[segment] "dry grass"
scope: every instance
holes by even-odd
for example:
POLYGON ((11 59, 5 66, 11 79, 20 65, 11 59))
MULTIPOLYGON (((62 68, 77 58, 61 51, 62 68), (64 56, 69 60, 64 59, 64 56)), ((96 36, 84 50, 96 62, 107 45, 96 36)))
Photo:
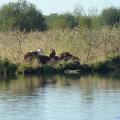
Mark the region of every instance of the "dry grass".
POLYGON ((57 54, 59 55, 61 52, 68 51, 77 56, 80 57, 81 61, 84 62, 90 62, 96 60, 103 59, 108 56, 112 54, 120 53, 120 28, 111 28, 105 27, 105 28, 89 30, 84 28, 76 28, 72 30, 53 30, 45 32, 32 32, 28 34, 24 34, 19 32, 14 32, 0 33, 0 56, 3 57, 10 59, 13 62, 23 62, 23 56, 27 51, 31 51, 35 50, 39 48, 43 48, 45 52, 45 54, 49 54, 51 48, 57 49, 56 50, 57 54))

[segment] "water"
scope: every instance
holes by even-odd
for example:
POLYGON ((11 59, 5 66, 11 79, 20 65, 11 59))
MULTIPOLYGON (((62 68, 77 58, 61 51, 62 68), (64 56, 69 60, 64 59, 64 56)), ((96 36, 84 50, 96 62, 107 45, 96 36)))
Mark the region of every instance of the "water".
POLYGON ((0 120, 120 120, 120 78, 112 77, 100 77, 96 75, 94 76, 83 77, 77 76, 49 76, 29 77, 25 77, 21 76, 17 78, 16 77, 11 79, 9 78, 5 79, 1 77, 0 84, 0 120))

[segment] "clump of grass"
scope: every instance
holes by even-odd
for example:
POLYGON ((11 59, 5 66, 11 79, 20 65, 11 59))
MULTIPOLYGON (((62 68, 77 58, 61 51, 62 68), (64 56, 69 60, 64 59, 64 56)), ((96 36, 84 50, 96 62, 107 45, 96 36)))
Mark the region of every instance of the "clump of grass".
POLYGON ((40 66, 34 67, 30 64, 23 64, 19 65, 18 70, 17 68, 17 73, 20 74, 33 74, 40 73, 38 74, 43 73, 48 73, 52 74, 57 73, 64 73, 65 70, 75 70, 80 68, 80 63, 78 62, 70 61, 72 60, 66 61, 63 60, 58 63, 54 64, 44 64, 39 67, 40 66))
POLYGON ((118 55, 110 57, 109 58, 101 62, 100 62, 93 64, 92 63, 92 68, 93 72, 97 72, 104 73, 114 71, 119 71, 120 73, 120 56, 118 55))
POLYGON ((32 68, 33 69, 30 65, 26 64, 20 64, 17 70, 17 73, 20 74, 25 74, 27 71, 28 73, 32 72, 32 68))
POLYGON ((80 68, 80 63, 79 62, 75 62, 71 60, 65 61, 63 60, 61 61, 54 67, 58 70, 56 71, 63 72, 66 70, 75 70, 80 68))
POLYGON ((7 59, 5 58, 6 59, 1 59, 0 57, 0 73, 1 75, 5 74, 3 75, 10 74, 15 74, 18 66, 17 64, 14 64, 7 59))
POLYGON ((31 74, 38 75, 42 73, 48 73, 52 74, 57 73, 64 73, 65 70, 79 70, 79 72, 84 74, 93 72, 93 73, 97 72, 98 73, 106 73, 110 72, 119 71, 120 73, 120 56, 118 55, 110 57, 109 58, 103 61, 97 62, 93 64, 89 65, 91 64, 80 64, 79 62, 70 60, 66 61, 63 60, 58 63, 54 64, 45 64, 41 66, 34 67, 30 64, 15 64, 11 63, 8 59, 0 59, 0 74, 3 75, 16 74, 14 73, 21 74, 26 74, 24 75, 31 74))
POLYGON ((41 67, 37 66, 39 67, 34 67, 29 64, 20 64, 18 67, 17 71, 15 72, 18 74, 25 74, 23 75, 31 74, 38 75, 36 74, 41 74, 42 72, 42 71, 41 67))
POLYGON ((43 68, 41 68, 43 73, 52 73, 50 74, 55 73, 57 72, 57 70, 54 66, 46 64, 41 67, 43 68))
POLYGON ((109 64, 116 65, 119 67, 120 67, 120 55, 116 55, 114 56, 108 57, 107 62, 108 60, 109 64))
POLYGON ((80 73, 86 74, 87 72, 87 74, 92 73, 92 68, 90 64, 81 64, 79 69, 80 73))

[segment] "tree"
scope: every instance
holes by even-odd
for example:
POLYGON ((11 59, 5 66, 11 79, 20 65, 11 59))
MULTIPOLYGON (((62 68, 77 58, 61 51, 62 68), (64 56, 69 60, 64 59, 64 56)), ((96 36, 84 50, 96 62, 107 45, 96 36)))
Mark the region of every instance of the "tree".
POLYGON ((26 2, 28 1, 22 0, 17 1, 19 2, 14 3, 10 3, 3 6, 0 10, 0 25, 1 29, 6 30, 15 30, 17 29, 21 31, 25 31, 28 32, 37 30, 40 31, 46 30, 47 27, 43 16, 41 12, 38 10, 36 8, 33 4, 26 2))
POLYGON ((84 26, 89 29, 93 28, 92 27, 92 21, 91 17, 87 16, 85 17, 84 18, 84 26))
POLYGON ((80 5, 78 4, 80 3, 76 4, 73 12, 75 16, 82 16, 84 14, 84 10, 82 6, 80 5))
POLYGON ((119 9, 112 7, 110 8, 104 9, 102 12, 102 19, 104 24, 110 26, 114 26, 115 24, 115 26, 119 24, 120 22, 120 9, 119 9))
POLYGON ((73 28, 78 26, 79 24, 79 22, 76 16, 71 15, 73 14, 68 13, 66 14, 64 14, 65 19, 68 26, 68 27, 72 29, 73 28))
POLYGON ((66 28, 67 26, 67 24, 64 16, 63 15, 55 14, 50 14, 49 16, 45 16, 46 24, 47 22, 48 29, 57 29, 66 28))

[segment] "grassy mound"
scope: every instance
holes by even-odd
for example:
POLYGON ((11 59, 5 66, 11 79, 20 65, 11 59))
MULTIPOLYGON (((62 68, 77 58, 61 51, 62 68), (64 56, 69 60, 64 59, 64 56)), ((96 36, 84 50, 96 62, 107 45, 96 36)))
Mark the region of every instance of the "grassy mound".
POLYGON ((114 56, 113 56, 106 59, 105 61, 96 63, 91 65, 92 69, 93 72, 97 72, 104 73, 115 71, 120 71, 120 56, 118 55, 114 56))
POLYGON ((0 74, 3 75, 4 73, 4 75, 8 74, 12 74, 16 73, 18 65, 16 64, 11 63, 8 59, 4 58, 6 59, 1 59, 0 57, 0 74))
POLYGON ((41 67, 32 67, 31 65, 27 64, 20 64, 18 67, 17 72, 16 70, 17 74, 26 74, 24 75, 31 74, 41 74, 42 70, 41 72, 41 67))
POLYGON ((117 56, 110 57, 103 61, 95 63, 91 65, 85 64, 80 64, 79 62, 70 60, 66 61, 63 60, 57 63, 53 64, 46 64, 39 66, 34 67, 30 64, 15 64, 11 63, 8 59, 0 59, 0 74, 3 75, 18 74, 26 74, 24 75, 30 74, 34 75, 38 74, 37 75, 45 73, 55 74, 56 73, 64 73, 65 70, 77 70, 81 73, 83 74, 90 73, 103 73, 116 72, 120 72, 120 57, 119 55, 115 55, 117 56))

